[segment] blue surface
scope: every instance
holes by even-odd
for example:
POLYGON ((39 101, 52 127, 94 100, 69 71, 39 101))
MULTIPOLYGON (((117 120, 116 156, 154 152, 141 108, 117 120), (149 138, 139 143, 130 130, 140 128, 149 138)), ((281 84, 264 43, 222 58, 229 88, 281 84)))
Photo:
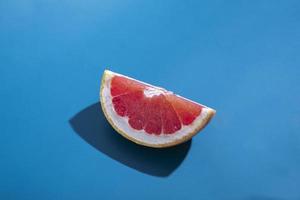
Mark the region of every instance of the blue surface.
POLYGON ((198 1, 76 0, 0 0, 0 93, 1 97, 0 120, 0 199, 146 199, 196 199, 295 200, 300 198, 300 0, 273 1, 198 1), (216 116, 202 133, 193 138, 191 142, 162 152, 137 146, 116 135, 104 119, 97 103, 101 75, 105 68, 157 85, 162 86, 182 95, 212 107, 218 111, 216 116))

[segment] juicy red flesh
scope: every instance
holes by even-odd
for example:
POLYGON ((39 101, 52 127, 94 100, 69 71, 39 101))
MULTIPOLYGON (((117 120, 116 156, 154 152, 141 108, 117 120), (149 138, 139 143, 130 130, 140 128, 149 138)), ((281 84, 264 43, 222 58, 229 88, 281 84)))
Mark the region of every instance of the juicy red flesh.
POLYGON ((144 90, 152 87, 137 81, 120 76, 114 76, 111 81, 111 89, 112 101, 114 109, 119 116, 123 117, 127 116, 129 120, 128 121, 131 127, 137 130, 145 130, 146 133, 158 135, 162 133, 166 134, 170 134, 174 133, 182 128, 182 125, 188 125, 192 123, 198 115, 199 116, 203 107, 200 105, 162 90, 161 94, 148 97, 144 95, 144 90))

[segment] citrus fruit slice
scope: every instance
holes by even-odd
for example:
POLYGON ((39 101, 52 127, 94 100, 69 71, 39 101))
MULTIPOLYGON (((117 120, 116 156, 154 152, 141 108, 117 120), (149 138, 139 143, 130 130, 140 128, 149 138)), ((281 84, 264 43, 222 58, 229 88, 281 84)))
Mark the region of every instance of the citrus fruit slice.
POLYGON ((203 128, 208 123, 215 113, 215 110, 182 97, 175 94, 162 88, 151 85, 120 74, 105 70, 102 79, 100 93, 100 99, 102 108, 106 118, 116 131, 126 138, 138 144, 159 148, 172 146, 188 140, 203 128))

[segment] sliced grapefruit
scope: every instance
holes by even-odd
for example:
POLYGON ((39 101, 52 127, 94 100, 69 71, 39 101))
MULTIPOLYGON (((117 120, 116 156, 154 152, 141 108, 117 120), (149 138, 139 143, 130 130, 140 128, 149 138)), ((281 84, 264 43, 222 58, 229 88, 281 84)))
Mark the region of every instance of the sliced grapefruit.
POLYGON ((120 74, 105 70, 102 78, 100 94, 101 105, 106 118, 116 131, 126 138, 138 144, 159 148, 177 145, 190 139, 206 125, 215 114, 215 110, 182 97, 164 89, 134 79, 120 74))

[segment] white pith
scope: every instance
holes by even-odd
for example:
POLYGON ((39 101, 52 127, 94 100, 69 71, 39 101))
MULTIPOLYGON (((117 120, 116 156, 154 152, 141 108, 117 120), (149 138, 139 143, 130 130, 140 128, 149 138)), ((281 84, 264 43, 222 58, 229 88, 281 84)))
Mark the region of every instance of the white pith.
MULTIPOLYGON (((172 134, 163 134, 157 135, 148 133, 143 130, 138 130, 134 129, 129 125, 128 121, 128 117, 121 117, 116 113, 112 104, 112 97, 110 91, 111 78, 116 75, 124 76, 107 70, 105 70, 104 75, 105 79, 102 84, 104 83, 101 97, 101 101, 105 109, 106 113, 110 118, 113 123, 117 128, 128 136, 128 137, 133 138, 138 141, 144 143, 151 145, 159 145, 173 142, 177 140, 181 140, 182 138, 186 137, 194 131, 200 124, 205 123, 206 118, 208 117, 208 113, 212 111, 212 109, 207 107, 203 108, 200 115, 190 124, 188 126, 182 125, 182 128, 176 132, 172 134)), ((162 92, 161 88, 159 88, 148 84, 150 89, 144 91, 145 96, 150 97, 161 94, 162 92), (156 87, 159 90, 155 90, 156 87)), ((146 83, 141 82, 144 84, 146 83)), ((125 77, 128 78, 130 77, 125 77)))
POLYGON ((148 87, 143 91, 145 92, 143 92, 146 97, 150 98, 156 95, 158 96, 159 95, 164 93, 162 90, 154 88, 148 87))

